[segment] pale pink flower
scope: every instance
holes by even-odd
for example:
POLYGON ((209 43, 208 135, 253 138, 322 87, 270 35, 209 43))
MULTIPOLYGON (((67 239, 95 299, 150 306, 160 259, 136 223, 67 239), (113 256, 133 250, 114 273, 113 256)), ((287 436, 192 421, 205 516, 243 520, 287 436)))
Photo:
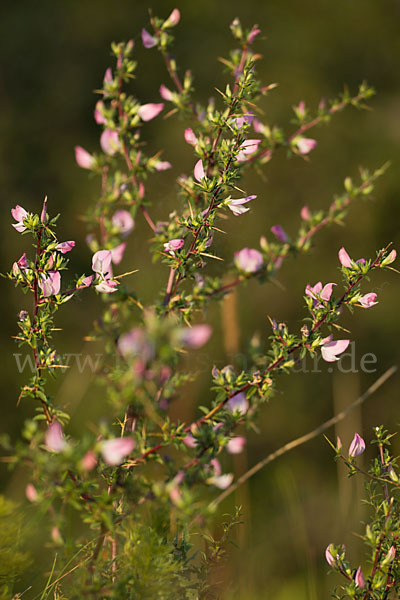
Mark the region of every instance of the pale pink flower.
POLYGON ((26 253, 24 253, 17 262, 17 264, 20 269, 24 269, 28 268, 28 262, 27 258, 26 253))
POLYGON ((103 81, 105 83, 103 84, 109 85, 113 83, 113 80, 112 71, 110 67, 106 69, 103 81))
POLYGON ((263 264, 263 259, 262 255, 259 251, 255 249, 244 248, 234 254, 234 261, 237 268, 247 273, 254 273, 258 271, 262 268, 263 264))
POLYGON ((118 264, 122 261, 126 246, 126 242, 123 242, 116 247, 110 250, 111 254, 111 259, 113 263, 117 265, 118 264))
POLYGON ((75 241, 65 241, 67 242, 63 242, 59 243, 56 247, 56 250, 60 251, 63 254, 65 254, 72 250, 76 244, 75 241))
POLYGON ((239 437, 234 437, 229 440, 226 447, 229 454, 240 454, 243 450, 246 443, 246 439, 243 437, 237 436, 239 437))
POLYGON ((225 474, 217 476, 212 477, 207 480, 207 483, 214 485, 220 489, 224 489, 228 488, 231 484, 233 480, 233 474, 227 473, 229 474, 225 474))
POLYGON ((121 149, 121 144, 119 138, 118 132, 110 129, 105 129, 101 135, 100 140, 100 144, 103 151, 107 154, 111 156, 121 149))
POLYGON ((251 125, 254 119, 254 115, 250 113, 249 113, 235 119, 235 123, 236 127, 240 129, 241 128, 246 124, 251 125))
POLYGON ((191 128, 186 128, 184 132, 184 137, 186 142, 191 145, 194 146, 198 143, 197 137, 196 136, 191 128))
POLYGON ((343 340, 332 341, 325 343, 321 348, 321 354, 323 359, 327 362, 334 362, 339 360, 338 355, 344 352, 347 348, 350 342, 347 338, 343 340))
POLYGON ((113 293, 117 290, 118 282, 114 280, 110 279, 104 279, 99 282, 95 287, 96 290, 103 293, 113 293))
POLYGON ((298 116, 302 117, 305 115, 306 105, 305 107, 305 103, 302 99, 302 101, 300 101, 298 106, 297 107, 293 107, 295 110, 298 116))
POLYGON ((97 456, 95 452, 91 450, 88 450, 82 459, 80 463, 81 468, 86 471, 89 471, 93 469, 97 464, 97 456))
POLYGON ((302 219, 306 221, 309 221, 311 217, 311 215, 308 206, 304 206, 301 210, 300 214, 302 219))
POLYGON ((339 251, 339 260, 342 265, 343 266, 347 268, 352 268, 353 264, 353 262, 350 258, 343 246, 339 251))
POLYGON ((382 261, 381 265, 384 266, 386 266, 392 263, 396 259, 397 253, 395 249, 393 249, 386 258, 382 261))
POLYGON ((122 356, 127 360, 131 359, 132 357, 139 356, 146 362, 154 356, 154 348, 147 338, 143 330, 139 327, 135 327, 128 332, 121 335, 118 340, 118 349, 122 356))
POLYGON ((201 180, 205 177, 205 173, 202 160, 200 158, 196 163, 194 169, 194 176, 197 181, 201 182, 201 180))
POLYGON ((184 245, 184 239, 178 238, 170 240, 168 242, 164 243, 164 250, 168 252, 173 255, 176 251, 181 249, 184 245))
POLYGON ((183 329, 180 333, 180 342, 186 346, 190 348, 196 349, 202 347, 209 339, 211 335, 212 331, 211 327, 206 324, 193 325, 194 326, 183 329))
POLYGON ((359 303, 365 308, 369 308, 377 304, 376 297, 377 299, 377 294, 372 292, 366 294, 359 299, 359 303))
POLYGON ((67 443, 64 437, 63 430, 61 424, 57 421, 53 421, 48 427, 45 436, 45 445, 48 450, 55 453, 59 453, 63 451, 67 447, 67 443))
POLYGON ((237 154, 236 161, 241 162, 247 160, 248 155, 250 155, 257 151, 258 146, 261 141, 260 139, 248 139, 243 142, 240 147, 239 153, 237 154))
POLYGON ((167 170, 172 168, 172 166, 170 162, 166 161, 158 161, 155 165, 155 169, 158 171, 162 171, 167 170))
POLYGON ((25 489, 25 494, 28 500, 33 503, 37 501, 38 499, 38 494, 36 488, 32 485, 34 484, 28 483, 25 489))
POLYGON ((174 26, 178 24, 180 20, 180 12, 177 8, 173 9, 173 10, 164 24, 165 27, 170 27, 174 26))
POLYGON ((95 253, 92 258, 92 270, 97 273, 104 275, 110 273, 111 262, 112 260, 112 255, 110 250, 100 250, 95 253))
POLYGON ((38 280, 38 284, 42 292, 44 297, 49 297, 49 296, 58 294, 60 290, 61 279, 60 278, 60 273, 57 271, 48 271, 47 276, 43 275, 43 279, 38 280))
POLYGON ((334 567, 335 565, 335 558, 332 554, 333 546, 333 544, 329 544, 326 549, 325 552, 325 557, 330 567, 334 567))
POLYGON ((278 224, 271 227, 271 231, 275 236, 278 240, 284 243, 288 242, 288 237, 281 225, 278 224))
POLYGON ((79 287, 90 287, 93 282, 94 277, 91 275, 92 276, 88 276, 83 279, 79 287))
POLYGON ((365 581, 361 567, 359 567, 356 572, 354 579, 354 580, 356 587, 358 587, 362 589, 365 587, 365 581))
POLYGON ((197 442, 196 440, 191 433, 187 433, 184 439, 183 438, 183 443, 189 448, 194 448, 197 446, 197 442))
POLYGON ((338 285, 335 283, 327 283, 323 288, 320 293, 320 298, 326 301, 329 301, 331 297, 333 289, 333 286, 338 285))
POLYGON ((395 546, 392 545, 389 550, 385 558, 385 562, 386 564, 391 563, 394 559, 396 555, 396 550, 395 546))
POLYGON ((53 526, 51 530, 51 537, 54 543, 58 545, 63 545, 63 539, 61 535, 61 533, 58 527, 57 526, 53 526))
POLYGON ((355 457, 361 454, 365 451, 365 442, 363 438, 356 432, 352 441, 349 447, 349 452, 348 450, 349 457, 355 457))
POLYGON ((164 103, 149 103, 141 106, 138 111, 138 114, 141 119, 146 122, 151 120, 157 116, 164 108, 164 103))
POLYGON ((173 92, 163 84, 162 84, 159 89, 160 95, 164 100, 168 101, 172 101, 173 97, 173 92))
POLYGON ((312 151, 316 146, 318 142, 314 139, 310 138, 299 138, 297 139, 296 144, 300 153, 300 154, 305 155, 312 151))
POLYGON ((157 43, 156 38, 151 35, 147 30, 143 28, 141 32, 141 35, 143 46, 148 49, 154 47, 157 43))
POLYGON ((117 210, 114 214, 112 218, 112 222, 113 226, 117 228, 119 233, 127 235, 133 230, 135 224, 133 219, 130 213, 126 210, 117 210))
POLYGON ((241 392, 236 394, 231 398, 229 400, 226 405, 227 410, 233 413, 236 413, 242 416, 246 414, 249 408, 249 403, 245 393, 241 392))
POLYGON ((106 123, 106 119, 103 114, 104 106, 103 100, 99 100, 96 104, 94 113, 94 117, 95 121, 99 124, 104 124, 106 123))
POLYGON ((17 231, 21 233, 26 230, 26 228, 23 223, 23 219, 27 217, 27 211, 19 205, 15 205, 17 206, 11 210, 12 217, 17 221, 17 223, 13 223, 12 225, 17 231))
POLYGON ((244 207, 243 205, 258 197, 255 195, 251 195, 244 198, 236 199, 231 199, 229 202, 228 207, 236 217, 248 211, 249 209, 248 207, 244 207))
POLYGON ((341 439, 338 435, 337 438, 337 443, 336 447, 337 451, 340 451, 342 447, 342 444, 341 439))
POLYGON ((101 452, 104 460, 108 465, 113 466, 120 465, 123 461, 123 459, 131 453, 135 445, 134 439, 127 437, 123 437, 121 438, 116 438, 105 441, 102 443, 101 452))
POLYGON ((75 146, 75 158, 77 163, 81 168, 90 169, 92 168, 95 162, 95 161, 94 157, 90 154, 83 148, 80 146, 75 146))
POLYGON ((256 132, 257 133, 261 134, 265 134, 266 129, 265 125, 258 120, 259 119, 254 118, 252 124, 253 127, 256 132))

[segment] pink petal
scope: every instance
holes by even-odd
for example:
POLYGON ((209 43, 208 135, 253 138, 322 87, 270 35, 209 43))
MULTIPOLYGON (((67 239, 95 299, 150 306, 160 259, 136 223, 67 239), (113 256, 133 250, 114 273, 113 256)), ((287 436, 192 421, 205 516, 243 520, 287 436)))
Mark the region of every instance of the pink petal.
POLYGON ((94 114, 95 121, 99 124, 104 124, 106 123, 106 119, 103 115, 104 104, 100 99, 96 104, 94 114))
POLYGON ((288 242, 288 237, 281 225, 278 224, 271 227, 271 231, 275 236, 278 240, 284 243, 288 242))
POLYGON ((224 474, 222 475, 213 477, 207 480, 207 482, 214 485, 220 489, 224 489, 228 488, 231 484, 233 480, 233 475, 231 474, 224 474))
POLYGON ((173 9, 173 10, 164 24, 166 26, 174 26, 178 24, 180 20, 180 12, 177 8, 173 9))
POLYGON ((18 267, 21 269, 26 269, 28 266, 28 261, 26 255, 26 253, 24 253, 17 262, 18 267))
POLYGON ((329 283, 325 285, 320 293, 321 300, 322 299, 326 301, 329 301, 332 294, 333 288, 334 285, 338 285, 335 283, 329 283))
POLYGON ((142 42, 144 47, 148 49, 154 47, 157 43, 156 39, 143 28, 141 32, 142 42))
POLYGON ((22 222, 25 217, 26 219, 27 214, 28 214, 26 210, 19 205, 16 205, 16 207, 12 209, 11 208, 11 213, 16 222, 22 222))
POLYGON ((38 499, 38 494, 36 488, 32 485, 34 484, 29 483, 26 487, 25 490, 25 494, 28 500, 33 503, 34 501, 35 503, 38 499))
POLYGON ((105 153, 111 156, 121 149, 121 144, 119 138, 118 132, 109 129, 105 129, 101 135, 100 142, 101 147, 105 153))
POLYGON ((199 159, 196 163, 195 167, 194 168, 194 176, 197 181, 201 182, 201 181, 205 176, 205 174, 203 164, 201 159, 199 159))
POLYGON ((335 563, 335 560, 331 553, 332 544, 329 544, 326 549, 325 552, 325 556, 327 563, 328 561, 329 566, 334 567, 335 563))
POLYGON ((56 250, 60 251, 63 255, 64 254, 70 251, 74 248, 75 244, 75 241, 67 241, 65 242, 60 243, 56 246, 56 250))
POLYGON ((365 580, 362 572, 361 567, 359 567, 356 572, 354 580, 356 587, 363 588, 365 587, 365 580))
POLYGON ((159 89, 160 94, 163 99, 167 101, 172 101, 173 97, 173 94, 171 90, 167 88, 164 84, 162 84, 159 89))
POLYGON ((169 252, 173 254, 176 251, 180 249, 184 246, 184 239, 178 238, 170 240, 166 243, 164 243, 164 249, 169 252))
POLYGON ((206 324, 200 324, 189 327, 181 331, 180 338, 181 343, 182 343, 190 348, 196 349, 202 347, 209 339, 211 335, 212 331, 211 327, 206 324))
POLYGON ((377 295, 376 293, 368 293, 366 294, 360 298, 359 303, 365 308, 369 308, 377 304, 378 302, 376 301, 377 295))
POLYGON ((330 362, 334 362, 340 359, 336 355, 343 353, 347 348, 351 340, 335 340, 337 341, 332 341, 325 344, 321 347, 321 351, 322 357, 325 361, 330 362))
POLYGON ((196 136, 191 128, 187 128, 186 130, 185 128, 184 137, 186 142, 191 145, 194 146, 196 145, 198 141, 196 136))
POLYGON ((64 437, 63 432, 61 425, 58 421, 54 421, 49 425, 45 435, 45 444, 47 449, 52 452, 57 453, 62 452, 66 448, 67 444, 64 437))
POLYGON ((124 242, 119 245, 111 250, 111 259, 114 264, 118 264, 122 261, 126 246, 126 242, 124 242))
POLYGON ((349 457, 355 457, 361 454, 365 451, 365 442, 363 438, 356 432, 352 441, 350 445, 348 455, 349 453, 349 457))
POLYGON ((190 448, 194 448, 197 446, 197 442, 193 435, 189 433, 188 432, 183 440, 183 441, 186 446, 190 448))
POLYGON ((382 261, 381 265, 384 266, 391 264, 396 259, 397 253, 395 249, 393 249, 387 257, 382 261))
POLYGON ((338 256, 339 256, 339 260, 342 265, 343 266, 347 268, 352 268, 352 262, 348 254, 344 248, 343 246, 339 251, 338 256))
POLYGON ((80 464, 83 470, 88 471, 92 470, 97 464, 97 457, 95 452, 91 450, 89 450, 84 456, 81 461, 80 464))
POLYGON ((109 440, 103 442, 101 452, 105 462, 109 465, 112 466, 118 465, 122 463, 124 458, 131 453, 135 445, 134 439, 127 437, 122 437, 109 440))
POLYGON ((157 116, 164 108, 164 103, 149 103, 141 106, 138 111, 138 114, 141 119, 146 122, 151 120, 157 116))
POLYGON ((48 277, 44 277, 43 279, 38 281, 38 285, 42 291, 44 297, 49 297, 49 296, 58 294, 60 290, 60 273, 57 271, 48 271, 48 277))
POLYGON ((93 167, 95 160, 94 162, 94 157, 90 154, 83 148, 79 146, 75 146, 75 158, 77 163, 81 168, 90 169, 93 167))
POLYGON ((252 123, 253 127, 256 132, 257 133, 264 134, 266 129, 264 124, 259 121, 260 120, 254 119, 252 123))
POLYGON ((126 234, 126 235, 130 233, 134 227, 134 221, 130 213, 126 210, 117 210, 114 214, 112 218, 112 223, 114 227, 116 227, 121 234, 126 234))
POLYGON ((317 141, 311 138, 299 138, 296 143, 297 146, 300 153, 300 154, 304 155, 307 154, 313 150, 317 144, 317 141))
POLYGON ((248 37, 248 43, 251 44, 252 44, 255 38, 261 31, 261 30, 255 27, 253 27, 248 37))
POLYGON ((113 79, 111 67, 107 68, 103 80, 104 84, 109 85, 113 83, 113 79))
POLYGON ((262 268, 263 264, 263 259, 262 255, 259 251, 255 249, 244 248, 238 252, 234 253, 234 261, 238 269, 247 273, 254 273, 258 271, 262 268))
POLYGON ((158 171, 163 171, 172 168, 172 166, 170 162, 166 161, 160 161, 156 163, 155 168, 158 171))
POLYGON ((114 280, 108 279, 106 279, 95 285, 95 289, 100 292, 103 293, 113 293, 117 291, 118 282, 114 280))
POLYGON ((243 437, 234 437, 229 440, 226 447, 229 454, 240 454, 243 450, 246 443, 246 439, 243 437))
POLYGON ((306 221, 309 221, 311 217, 310 212, 308 206, 304 206, 301 210, 301 212, 300 214, 302 219, 306 221))
POLYGON ((243 416, 246 414, 249 408, 249 403, 246 395, 242 392, 239 393, 230 398, 226 405, 227 410, 233 413, 237 413, 243 416))
POLYGON ((111 251, 109 250, 100 250, 95 253, 92 258, 92 270, 97 273, 106 274, 110 271, 110 267, 112 258, 111 251))

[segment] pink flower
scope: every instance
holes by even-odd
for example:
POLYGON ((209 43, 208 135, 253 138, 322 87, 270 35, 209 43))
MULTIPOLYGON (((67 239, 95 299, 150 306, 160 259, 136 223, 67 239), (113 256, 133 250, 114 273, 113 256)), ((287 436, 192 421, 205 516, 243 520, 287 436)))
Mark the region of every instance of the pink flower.
POLYGON ((140 356, 140 358, 146 362, 154 356, 154 348, 147 338, 143 330, 139 327, 135 327, 128 332, 120 336, 118 340, 118 348, 123 357, 128 360, 136 356, 140 356))
POLYGON ((236 199, 231 199, 229 202, 228 207, 233 213, 236 216, 243 214, 249 210, 249 208, 247 207, 243 207, 243 204, 245 204, 252 200, 253 200, 258 197, 255 195, 251 195, 244 198, 236 199))
POLYGON ((17 223, 13 223, 12 225, 17 231, 21 233, 26 230, 26 228, 23 224, 23 219, 27 217, 27 211, 19 205, 15 205, 17 206, 11 210, 12 217, 17 221, 17 223))
POLYGON ((149 103, 141 106, 138 111, 138 114, 141 119, 146 122, 151 120, 157 116, 164 108, 164 103, 149 103))
POLYGON ((349 447, 349 452, 348 450, 349 457, 355 457, 361 454, 365 451, 365 442, 361 436, 356 432, 352 441, 349 447))
POLYGON ((158 161, 155 165, 155 169, 158 171, 163 171, 172 168, 172 166, 170 162, 166 161, 158 161))
POLYGON ((102 443, 101 452, 104 460, 107 464, 111 466, 115 466, 121 464, 124 458, 131 453, 135 445, 134 439, 127 437, 123 437, 121 438, 116 438, 108 440, 102 443))
POLYGON ((264 134, 266 130, 266 129, 265 125, 258 120, 254 118, 252 123, 253 127, 256 132, 257 133, 264 134))
POLYGON ((141 32, 142 42, 144 47, 148 49, 154 47, 157 43, 156 39, 152 35, 148 33, 146 29, 143 28, 141 32))
POLYGON ((257 151, 258 147, 258 146, 261 141, 260 139, 248 139, 243 142, 240 147, 239 153, 237 155, 236 159, 238 162, 242 162, 246 160, 248 155, 252 154, 257 151))
POLYGON ((263 259, 262 255, 259 251, 255 249, 244 248, 234 254, 234 258, 235 264, 239 270, 243 271, 247 273, 254 273, 258 271, 262 268, 263 264, 263 259))
POLYGON ((281 225, 278 224, 271 227, 271 231, 275 236, 278 240, 284 243, 288 242, 288 237, 281 225))
POLYGON ((194 176, 197 181, 201 182, 204 177, 205 177, 205 173, 202 161, 200 158, 196 163, 194 169, 194 176))
POLYGON ((382 261, 381 266, 386 266, 392 263, 396 259, 397 253, 395 249, 393 249, 386 258, 382 261))
POLYGON ((194 325, 194 326, 183 329, 180 334, 180 339, 181 343, 190 348, 196 349, 202 347, 209 339, 211 335, 212 331, 211 326, 204 324, 194 325))
POLYGON ((352 268, 353 264, 353 263, 343 246, 339 251, 339 260, 342 265, 343 266, 347 268, 352 268))
POLYGON ((198 143, 197 137, 196 136, 191 128, 187 128, 186 130, 185 128, 184 137, 186 142, 191 145, 194 146, 198 143))
POLYGON ((178 238, 177 239, 173 239, 168 241, 169 242, 164 243, 164 250, 168 252, 173 255, 176 251, 181 249, 184 245, 184 239, 178 238))
POLYGON ((325 557, 330 567, 334 567, 335 565, 335 558, 332 554, 331 548, 332 550, 333 548, 333 544, 329 544, 326 549, 325 552, 325 557))
POLYGON ((90 450, 84 455, 84 456, 81 461, 80 465, 83 470, 88 471, 92 470, 97 464, 97 457, 94 451, 90 450))
POLYGON ((189 448, 194 448, 197 446, 197 442, 196 440, 191 433, 187 433, 184 439, 183 438, 183 443, 189 448))
POLYGON ((301 210, 301 212, 300 214, 302 219, 306 221, 309 221, 311 217, 311 215, 308 206, 304 206, 301 210))
POLYGON ((134 226, 134 221, 130 213, 126 210, 117 210, 114 214, 112 218, 112 225, 117 228, 119 233, 127 235, 133 230, 134 226))
POLYGON ((255 38, 255 37, 262 31, 255 26, 254 26, 250 32, 249 36, 248 37, 248 44, 252 44, 255 38))
POLYGON ((111 254, 111 259, 114 264, 119 264, 122 260, 125 250, 126 246, 126 242, 123 242, 116 247, 110 250, 111 254))
POLYGON ((104 275, 108 274, 110 271, 111 263, 112 259, 112 255, 110 250, 100 250, 95 253, 92 258, 92 270, 97 273, 104 275))
POLYGON ((20 269, 24 269, 28 268, 28 261, 26 255, 26 253, 24 253, 17 262, 17 264, 20 269))
POLYGON ((351 341, 347 339, 342 340, 330 341, 324 344, 321 348, 321 354, 323 359, 327 362, 332 362, 340 360, 337 355, 343 353, 347 348, 350 342, 351 341))
POLYGON ((59 243, 56 247, 56 250, 60 251, 62 254, 66 254, 67 253, 73 249, 75 245, 75 241, 65 241, 67 242, 63 242, 59 243))
POLYGON ((99 100, 96 104, 94 113, 94 117, 95 121, 99 124, 105 124, 107 119, 103 116, 104 104, 102 100, 99 100))
POLYGON ((111 293, 115 292, 118 285, 118 282, 114 280, 110 279, 102 279, 96 286, 95 284, 95 289, 100 292, 105 293, 111 293))
POLYGON ((160 95, 164 100, 168 101, 172 101, 173 97, 173 95, 172 91, 163 84, 162 84, 159 89, 160 95))
POLYGON ((39 286, 42 291, 44 297, 49 297, 49 296, 58 294, 60 290, 60 273, 57 271, 49 271, 47 278, 44 274, 42 279, 37 282, 39 286))
POLYGON ((90 287, 93 282, 94 277, 92 275, 84 278, 81 283, 78 287, 90 287))
POLYGON ((34 484, 28 483, 25 489, 25 494, 28 500, 33 503, 37 501, 38 499, 38 494, 36 488, 32 485, 34 484))
POLYGON ((227 410, 233 413, 236 413, 242 416, 246 414, 249 408, 249 403, 246 396, 243 392, 235 394, 232 398, 230 398, 226 405, 227 410))
POLYGON ((170 27, 174 26, 178 24, 180 20, 180 12, 176 7, 171 13, 168 18, 164 23, 164 27, 170 27))
POLYGON ((300 137, 296 142, 296 144, 300 153, 300 154, 305 155, 312 151, 315 147, 317 145, 317 141, 311 138, 304 138, 300 137))
POLYGON ((63 451, 67 446, 63 433, 61 425, 58 421, 53 421, 48 427, 45 436, 45 445, 48 450, 55 453, 59 453, 63 451))
POLYGON ((217 476, 212 477, 207 480, 207 483, 214 485, 220 489, 224 489, 228 488, 231 484, 233 480, 233 474, 228 473, 230 474, 225 474, 217 476))
POLYGON ((356 587, 363 588, 365 587, 365 581, 361 567, 359 567, 356 572, 354 579, 354 580, 356 587))
POLYGON ((113 81, 112 71, 110 67, 106 69, 104 77, 103 82, 105 85, 110 85, 114 82, 113 81))
POLYGON ((323 288, 320 293, 320 297, 322 300, 329 301, 331 297, 334 285, 338 285, 335 283, 327 283, 323 288))
POLYGON ((376 301, 377 295, 376 293, 367 293, 359 299, 359 303, 365 308, 369 308, 377 304, 378 302, 376 301))
POLYGON ((121 144, 119 138, 118 132, 110 129, 105 129, 101 135, 100 139, 100 143, 101 147, 105 153, 111 156, 121 149, 121 144))
POLYGON ((240 454, 243 450, 244 447, 246 443, 246 439, 244 437, 240 437, 238 436, 239 437, 234 437, 230 439, 226 446, 228 453, 233 454, 240 454))
POLYGON ((95 162, 95 161, 94 157, 90 154, 83 148, 80 146, 75 146, 75 158, 77 163, 81 168, 90 169, 92 168, 95 162))
POLYGON ((236 127, 240 129, 241 128, 246 124, 251 125, 254 119, 254 115, 250 113, 249 113, 235 119, 235 123, 236 127))

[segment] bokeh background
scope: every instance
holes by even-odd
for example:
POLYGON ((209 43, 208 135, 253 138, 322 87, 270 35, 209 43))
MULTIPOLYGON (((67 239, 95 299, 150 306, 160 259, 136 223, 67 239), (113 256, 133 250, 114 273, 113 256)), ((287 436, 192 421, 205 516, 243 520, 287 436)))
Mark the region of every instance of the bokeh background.
MULTIPOLYGON (((209 401, 209 374, 212 364, 240 363, 252 336, 268 337, 267 314, 297 329, 304 311, 302 296, 306 282, 338 280, 337 250, 344 245, 352 257, 371 256, 390 241, 399 249, 399 238, 400 46, 400 2, 396 0, 268 0, 218 0, 154 0, 151 5, 140 0, 71 0, 67 2, 19 0, 2 5, 0 25, 0 89, 1 271, 6 272, 26 248, 26 238, 18 236, 10 224, 10 209, 17 204, 36 212, 47 193, 51 213, 62 212, 59 228, 60 239, 76 239, 77 247, 71 255, 72 272, 89 272, 90 254, 85 245, 85 229, 78 217, 95 198, 99 184, 75 165, 73 148, 77 143, 92 151, 98 148, 99 130, 92 117, 95 95, 110 61, 110 42, 134 38, 139 65, 133 91, 142 102, 159 102, 158 85, 169 82, 160 55, 142 48, 139 32, 148 21, 148 9, 165 18, 176 5, 183 15, 176 31, 176 58, 182 72, 190 66, 194 74, 197 98, 205 100, 227 81, 217 57, 226 56, 233 44, 228 25, 237 15, 248 28, 255 22, 263 30, 255 48, 264 56, 257 69, 264 83, 279 82, 279 87, 264 100, 265 122, 281 124, 290 133, 291 106, 302 100, 315 109, 321 97, 334 97, 346 83, 353 93, 364 78, 378 90, 370 104, 373 111, 348 110, 314 133, 319 143, 310 160, 288 159, 281 150, 260 174, 247 179, 246 190, 259 196, 248 215, 225 222, 228 235, 216 239, 216 249, 228 262, 242 246, 257 247, 260 235, 268 235, 272 224, 281 223, 289 233, 296 232, 301 206, 327 207, 334 194, 342 191, 345 176, 357 177, 359 166, 375 169, 391 159, 392 167, 377 185, 373 201, 353 205, 344 228, 332 228, 317 235, 313 252, 285 265, 276 284, 248 283, 223 309, 214 305, 208 313, 215 333, 205 352, 198 351, 193 359, 202 376, 171 408, 172 417, 192 418, 197 404, 209 401)), ((363 484, 337 468, 326 440, 320 437, 269 465, 221 506, 221 512, 232 510, 235 504, 243 504, 243 520, 225 570, 225 587, 234 599, 315 600, 328 597, 336 578, 328 576, 323 550, 330 541, 346 543, 356 566, 364 560, 356 534, 361 532, 359 500, 363 484)), ((299 373, 281 379, 278 393, 261 415, 258 433, 251 433, 246 453, 224 466, 238 474, 283 444, 308 431, 357 398, 384 370, 399 362, 398 275, 389 273, 375 275, 368 290, 378 292, 380 303, 371 310, 343 316, 356 344, 356 372, 350 372, 350 361, 331 371, 323 364, 319 373, 299 373), (362 355, 371 351, 377 356, 376 373, 362 373, 359 367, 362 355)), ((16 400, 25 376, 18 373, 13 353, 18 351, 11 337, 16 334, 16 315, 26 300, 8 281, 2 280, 1 377, 1 430, 17 439, 22 422, 34 411, 28 402, 16 408, 16 400)), ((192 169, 194 160, 183 139, 183 122, 158 118, 146 127, 149 147, 166 149, 162 158, 173 163, 173 170, 155 176, 147 188, 154 204, 153 219, 164 219, 177 203, 175 176, 192 169)), ((105 401, 88 373, 72 369, 53 385, 58 401, 72 411, 71 434, 76 435, 105 412, 105 401)), ((370 440, 373 426, 381 423, 395 432, 399 423, 398 374, 329 436, 339 433, 347 446, 356 430, 370 440)), ((141 269, 134 284, 144 301, 151 301, 159 282, 167 279, 167 268, 149 263, 148 232, 140 216, 123 266, 141 269)), ((68 352, 88 351, 82 338, 91 330, 92 317, 100 313, 101 303, 92 295, 90 301, 70 303, 60 314, 59 349, 68 352)), ((1 464, 2 491, 20 501, 23 497, 25 473, 11 473, 1 464)), ((40 586, 39 575, 32 573, 28 582, 40 586)))

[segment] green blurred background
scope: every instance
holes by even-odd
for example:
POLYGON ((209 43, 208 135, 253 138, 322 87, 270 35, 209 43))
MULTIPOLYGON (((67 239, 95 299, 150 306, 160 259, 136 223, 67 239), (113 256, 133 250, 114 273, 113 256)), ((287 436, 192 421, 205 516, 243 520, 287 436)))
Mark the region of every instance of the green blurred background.
MULTIPOLYGON (((392 240, 399 250, 399 167, 400 113, 399 108, 400 4, 399 0, 297 0, 157 1, 151 4, 154 13, 165 18, 176 5, 183 15, 176 31, 176 58, 182 72, 189 67, 193 70, 198 99, 205 100, 227 81, 217 57, 226 56, 233 45, 228 26, 236 15, 248 27, 257 22, 263 32, 255 47, 264 56, 257 68, 263 83, 279 82, 279 87, 262 103, 267 124, 280 123, 290 133, 291 106, 302 100, 315 109, 321 97, 329 98, 341 91, 346 83, 353 92, 364 78, 378 90, 371 102, 372 112, 349 109, 335 118, 330 125, 314 132, 319 144, 308 162, 296 158, 288 161, 281 150, 260 174, 246 179, 246 191, 259 195, 246 216, 225 222, 228 235, 216 239, 215 249, 229 262, 235 251, 245 246, 257 247, 260 235, 268 235, 272 224, 281 223, 290 234, 296 232, 301 206, 327 207, 334 193, 342 191, 345 176, 357 177, 359 165, 373 169, 391 159, 392 167, 378 183, 373 202, 353 205, 345 228, 331 228, 318 235, 313 253, 285 265, 279 276, 279 285, 250 283, 236 295, 240 353, 244 353, 253 334, 268 336, 267 313, 297 330, 304 311, 302 296, 306 282, 338 280, 337 250, 344 245, 352 257, 369 256, 392 240)), ((134 38, 139 65, 133 90, 141 102, 159 102, 159 84, 170 85, 159 54, 142 48, 139 32, 148 20, 148 3, 136 0, 87 0, 18 2, 2 6, 0 94, 0 172, 2 196, 2 271, 6 272, 26 248, 26 238, 18 235, 11 226, 10 209, 17 204, 36 212, 47 193, 51 213, 62 212, 58 233, 61 240, 76 239, 77 247, 71 255, 71 269, 77 273, 90 270, 90 254, 85 245, 85 229, 78 216, 96 196, 98 183, 75 165, 73 147, 77 143, 91 151, 98 150, 99 129, 92 117, 96 97, 91 93, 101 85, 104 71, 111 63, 109 43, 134 38)), ((221 508, 222 513, 242 503, 245 523, 237 534, 238 550, 233 549, 224 576, 233 587, 232 599, 314 600, 328 597, 335 577, 327 578, 323 552, 329 542, 346 542, 356 565, 364 560, 354 532, 361 532, 359 501, 363 486, 337 469, 326 441, 321 437, 267 466, 221 508)), ((357 366, 365 352, 374 352, 377 358, 376 373, 343 373, 322 364, 321 373, 300 373, 281 379, 279 392, 262 414, 259 434, 251 434, 246 453, 225 468, 238 474, 286 442, 310 430, 348 404, 399 358, 398 275, 386 273, 375 275, 367 291, 377 291, 380 303, 371 310, 344 316, 343 324, 351 328, 351 338, 356 340, 357 366)), ((154 204, 153 219, 165 219, 177 202, 175 176, 191 170, 195 161, 183 139, 183 122, 158 118, 146 127, 150 148, 166 148, 162 158, 173 163, 173 170, 154 176, 146 188, 154 204)), ((16 333, 16 317, 27 298, 2 279, 3 322, 1 343, 2 407, 1 428, 15 439, 25 418, 34 412, 28 402, 16 408, 16 400, 25 375, 18 375, 13 352, 19 351, 10 337, 16 333)), ((72 369, 53 386, 58 400, 74 414, 69 431, 74 436, 105 413, 106 404, 87 373, 72 369)), ((213 339, 204 352, 197 352, 194 361, 201 374, 196 385, 182 395, 170 411, 189 420, 195 413, 196 404, 209 402, 209 374, 212 363, 240 362, 240 357, 231 358, 225 348, 221 308, 213 305, 208 316, 214 327, 213 339)), ((381 423, 395 431, 399 421, 398 375, 337 430, 347 447, 356 429, 370 440, 372 426, 381 423)), ((148 231, 139 216, 123 266, 140 269, 134 288, 145 301, 151 301, 160 280, 167 280, 167 268, 149 263, 148 231)), ((90 300, 71 303, 60 313, 59 322, 64 329, 57 346, 64 352, 87 351, 82 337, 90 332, 93 316, 99 314, 102 304, 92 296, 90 300)), ((25 474, 11 474, 1 465, 1 483, 9 496, 22 500, 25 474)))

